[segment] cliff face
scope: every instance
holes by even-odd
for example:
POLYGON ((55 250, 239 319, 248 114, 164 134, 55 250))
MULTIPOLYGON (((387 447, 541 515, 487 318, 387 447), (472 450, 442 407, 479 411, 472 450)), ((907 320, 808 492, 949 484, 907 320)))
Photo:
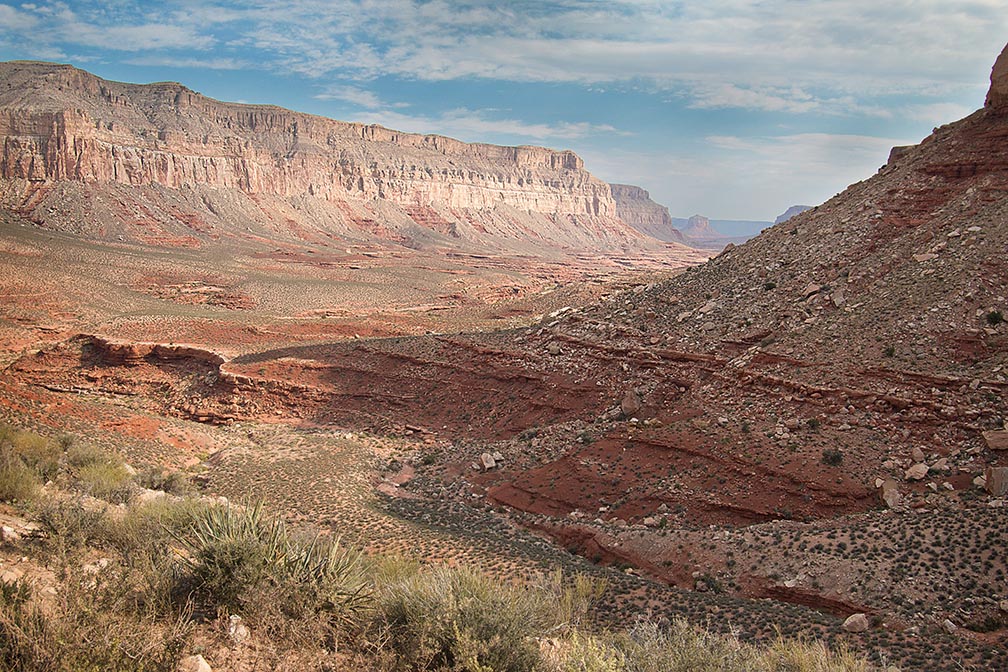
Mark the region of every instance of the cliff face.
MULTIPOLYGON (((45 220, 36 210, 39 190, 69 182, 84 186, 84 193, 101 192, 104 185, 182 190, 230 190, 254 199, 276 200, 309 199, 337 207, 333 217, 352 228, 361 224, 344 212, 379 202, 378 211, 391 204, 407 218, 391 217, 392 228, 416 225, 456 238, 470 232, 494 237, 545 240, 559 232, 561 246, 643 242, 643 237, 619 220, 609 185, 588 173, 576 153, 535 147, 508 147, 466 143, 440 136, 402 133, 373 125, 346 123, 269 106, 251 106, 214 101, 175 83, 137 85, 109 82, 69 66, 18 62, 0 64, 0 173, 6 203, 45 220)), ((100 223, 97 232, 121 228, 100 223)))
POLYGON ((617 216, 636 230, 662 241, 685 243, 685 239, 680 231, 674 227, 668 208, 650 199, 649 192, 637 186, 621 184, 611 184, 612 195, 615 201, 617 216))

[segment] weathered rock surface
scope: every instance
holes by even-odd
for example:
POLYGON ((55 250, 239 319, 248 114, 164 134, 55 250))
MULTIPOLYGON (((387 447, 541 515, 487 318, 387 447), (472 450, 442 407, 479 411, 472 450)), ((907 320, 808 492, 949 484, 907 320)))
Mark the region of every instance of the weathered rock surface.
POLYGON ((236 219, 288 230, 293 237, 303 237, 306 222, 311 232, 365 235, 410 244, 492 239, 504 247, 517 241, 546 247, 598 248, 613 245, 649 246, 655 243, 619 219, 610 186, 587 172, 577 154, 538 147, 508 147, 466 143, 442 136, 403 133, 378 126, 342 122, 270 106, 234 104, 213 100, 176 83, 137 85, 107 81, 72 67, 45 63, 15 62, 0 64, 0 179, 0 201, 28 215, 44 226, 99 237, 140 237, 154 229, 168 244, 183 235, 198 241, 234 232, 236 219))
POLYGON ((616 206, 616 214, 625 222, 637 230, 647 235, 663 241, 686 243, 685 239, 682 233, 675 228, 668 209, 664 206, 651 200, 649 192, 637 186, 621 184, 611 184, 612 193, 616 206))

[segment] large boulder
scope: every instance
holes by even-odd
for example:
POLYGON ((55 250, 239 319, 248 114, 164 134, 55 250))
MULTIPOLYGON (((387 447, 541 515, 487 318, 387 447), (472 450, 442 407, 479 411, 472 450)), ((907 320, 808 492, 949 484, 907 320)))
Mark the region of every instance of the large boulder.
POLYGON ((842 627, 846 632, 855 633, 866 632, 869 628, 869 621, 865 613, 855 613, 848 617, 844 622, 842 627))
POLYGON ((988 467, 985 472, 985 487, 990 494, 996 497, 1000 497, 1008 494, 1008 467, 988 467))

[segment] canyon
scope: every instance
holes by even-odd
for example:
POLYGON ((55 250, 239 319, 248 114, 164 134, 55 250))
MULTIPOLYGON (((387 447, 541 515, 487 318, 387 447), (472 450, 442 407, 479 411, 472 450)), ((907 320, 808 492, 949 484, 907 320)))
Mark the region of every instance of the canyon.
MULTIPOLYGON (((996 60, 984 108, 896 152, 875 175, 717 255, 681 246, 668 211, 635 186, 606 184, 588 174, 575 154, 536 148, 499 148, 327 120, 282 110, 214 102, 175 84, 117 85, 64 66, 6 63, 0 97, 3 214, 0 415, 47 430, 99 437, 136 461, 185 469, 209 492, 235 498, 252 489, 292 519, 348 535, 368 530, 365 546, 478 567, 507 576, 561 567, 607 578, 610 587, 599 619, 616 624, 640 615, 680 616, 752 639, 811 635, 910 669, 1005 669, 1008 632, 1003 479, 1008 463, 1008 322, 1008 50, 996 60), (844 628, 845 618, 861 615, 870 626, 858 634, 844 628)), ((691 232, 701 238, 710 221, 697 215, 691 232)))

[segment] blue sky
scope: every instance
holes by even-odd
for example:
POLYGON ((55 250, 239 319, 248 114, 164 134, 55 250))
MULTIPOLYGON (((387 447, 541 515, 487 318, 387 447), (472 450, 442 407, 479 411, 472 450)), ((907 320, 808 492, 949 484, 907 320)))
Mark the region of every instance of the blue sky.
POLYGON ((0 60, 33 59, 67 62, 109 79, 138 82, 175 80, 216 99, 273 104, 345 120, 379 123, 402 130, 440 133, 465 140, 571 148, 584 157, 587 168, 604 180, 642 185, 676 217, 699 213, 721 219, 771 219, 794 203, 816 204, 877 170, 893 145, 920 141, 935 126, 961 118, 982 105, 991 66, 1008 38, 1008 0, 709 0, 701 2, 637 0, 483 1, 405 0, 193 2, 187 0, 17 3, 0 1, 0 60))

